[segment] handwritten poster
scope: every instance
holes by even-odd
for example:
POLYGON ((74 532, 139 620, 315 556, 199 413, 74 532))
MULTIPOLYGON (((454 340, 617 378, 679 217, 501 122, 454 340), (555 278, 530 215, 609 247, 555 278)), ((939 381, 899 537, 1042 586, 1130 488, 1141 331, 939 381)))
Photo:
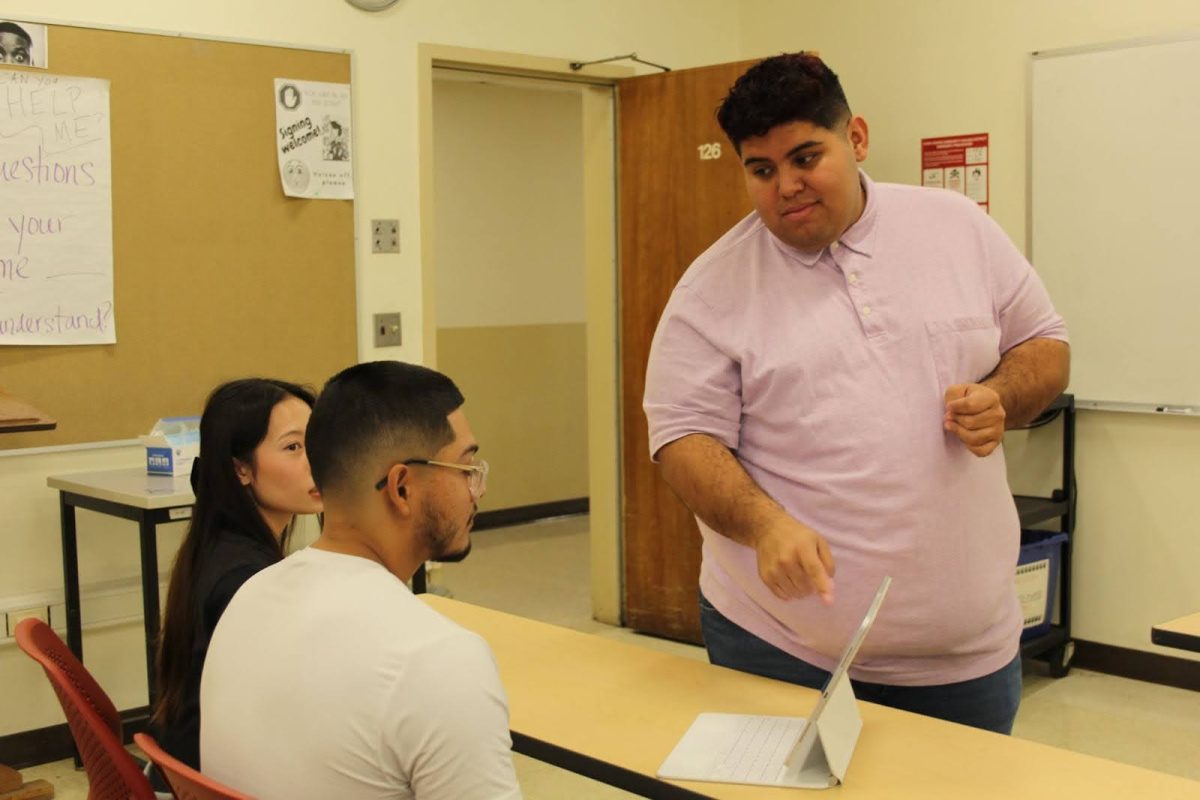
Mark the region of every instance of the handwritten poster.
POLYGON ((303 81, 276 78, 275 82, 276 134, 278 160, 283 191, 286 196, 322 199, 353 199, 353 186, 350 135, 351 112, 349 84, 303 81))
POLYGON ((0 70, 0 345, 66 345, 115 343, 113 288, 109 81, 21 71, 0 70))

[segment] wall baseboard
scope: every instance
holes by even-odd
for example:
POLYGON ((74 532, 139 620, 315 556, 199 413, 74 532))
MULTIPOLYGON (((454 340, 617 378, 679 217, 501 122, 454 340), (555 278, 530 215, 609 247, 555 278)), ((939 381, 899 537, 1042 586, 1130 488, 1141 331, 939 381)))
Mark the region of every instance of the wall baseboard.
POLYGON ((1194 691, 1200 691, 1200 661, 1089 641, 1076 639, 1074 655, 1071 666, 1112 675, 1194 691))
POLYGON ((589 498, 582 497, 483 512, 477 514, 474 526, 474 531, 517 525, 554 517, 587 513, 589 509, 589 498))
MULTIPOLYGON (((57 725, 16 733, 0 737, 0 762, 18 770, 38 765, 70 758, 74 756, 74 744, 68 724, 64 723, 57 725)), ((146 731, 150 707, 143 706, 120 712, 123 738, 126 744, 132 742, 133 733, 146 731)))

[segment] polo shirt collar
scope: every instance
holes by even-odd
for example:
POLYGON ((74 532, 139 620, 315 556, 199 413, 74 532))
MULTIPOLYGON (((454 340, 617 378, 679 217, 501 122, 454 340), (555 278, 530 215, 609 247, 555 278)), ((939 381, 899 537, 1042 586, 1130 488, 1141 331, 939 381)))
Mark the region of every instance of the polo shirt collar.
POLYGON ((873 253, 877 229, 878 201, 874 183, 861 168, 859 172, 860 182, 866 194, 866 201, 863 212, 859 219, 847 229, 839 240, 842 245, 860 254, 870 257, 873 253))
MULTIPOLYGON (((838 241, 842 245, 855 252, 870 257, 873 253, 877 227, 876 223, 878 204, 874 183, 861 168, 859 172, 860 183, 866 194, 866 202, 860 218, 846 230, 838 241)), ((793 247, 772 236, 779 245, 796 260, 808 267, 814 266, 828 248, 823 248, 818 251, 803 251, 793 247)))

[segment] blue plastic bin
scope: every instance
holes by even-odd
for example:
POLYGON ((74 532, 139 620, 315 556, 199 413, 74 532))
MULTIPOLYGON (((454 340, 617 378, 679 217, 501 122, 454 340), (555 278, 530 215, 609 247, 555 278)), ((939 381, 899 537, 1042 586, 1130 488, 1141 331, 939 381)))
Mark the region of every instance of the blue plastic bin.
POLYGON ((1062 549, 1068 539, 1067 533, 1049 531, 1021 530, 1021 544, 1015 579, 1025 618, 1025 625, 1022 635, 1022 641, 1046 634, 1050 629, 1061 559, 1062 549))

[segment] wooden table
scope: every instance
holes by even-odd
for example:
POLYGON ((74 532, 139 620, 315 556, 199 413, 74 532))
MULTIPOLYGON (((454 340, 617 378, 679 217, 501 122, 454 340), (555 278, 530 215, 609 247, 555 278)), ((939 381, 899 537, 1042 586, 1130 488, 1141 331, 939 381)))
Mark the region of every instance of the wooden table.
POLYGON ((157 526, 162 523, 190 518, 194 499, 188 475, 176 477, 148 475, 144 467, 53 476, 47 478, 48 487, 59 490, 63 565, 68 647, 83 662, 80 597, 75 509, 80 508, 138 522, 145 637, 145 654, 150 706, 155 702, 155 649, 159 628, 159 584, 157 550, 157 526))
POLYGON ((1193 651, 1200 652, 1200 613, 1196 613, 1153 626, 1151 630, 1151 643, 1193 651))
POLYGON ((844 784, 826 792, 714 783, 661 781, 653 775, 700 711, 806 716, 818 700, 815 691, 430 595, 421 595, 425 602, 461 625, 482 635, 493 648, 508 696, 515 751, 647 797, 664 798, 714 797, 735 800, 830 797, 855 799, 960 798, 1155 798, 1200 798, 1200 783, 1181 778, 867 703, 860 703, 864 726, 844 784))
POLYGON ((25 401, 8 394, 0 388, 0 433, 12 433, 51 430, 56 429, 56 421, 25 401))

